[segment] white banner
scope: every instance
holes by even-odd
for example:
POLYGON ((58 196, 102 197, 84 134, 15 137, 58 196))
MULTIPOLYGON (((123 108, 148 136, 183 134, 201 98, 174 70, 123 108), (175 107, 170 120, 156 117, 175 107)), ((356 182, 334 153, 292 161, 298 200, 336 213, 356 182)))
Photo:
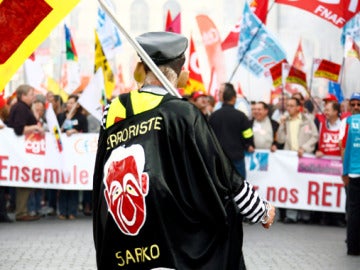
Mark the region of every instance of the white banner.
MULTIPOLYGON (((44 137, 31 135, 26 137, 15 135, 12 129, 6 128, 0 130, 0 186, 6 186, 63 189, 91 190, 95 157, 97 148, 98 134, 89 133, 75 134, 69 137, 64 134, 61 136, 62 152, 59 152, 58 143, 53 135, 46 133, 44 137)), ((278 207, 330 212, 344 212, 345 206, 345 193, 341 179, 342 165, 340 158, 317 158, 313 155, 306 155, 299 160, 296 152, 280 150, 274 153, 267 151, 258 151, 246 156, 247 174, 247 179, 258 191, 264 198, 273 203, 278 207)))
POLYGON ((336 158, 330 157, 317 158, 313 155, 306 155, 299 159, 296 152, 292 151, 279 150, 274 153, 267 151, 257 151, 253 154, 246 156, 247 174, 247 179, 258 191, 263 197, 278 207, 319 211, 332 212, 345 212, 345 192, 341 178, 342 170, 342 163, 340 157, 336 158))
POLYGON ((29 136, 16 136, 12 128, 0 129, 0 186, 26 187, 60 189, 91 190, 95 158, 97 147, 98 134, 87 133, 79 134, 75 134, 69 137, 63 134, 61 138, 62 147, 63 151, 60 153, 57 147, 57 143, 55 137, 48 132, 43 136, 32 134, 29 136))

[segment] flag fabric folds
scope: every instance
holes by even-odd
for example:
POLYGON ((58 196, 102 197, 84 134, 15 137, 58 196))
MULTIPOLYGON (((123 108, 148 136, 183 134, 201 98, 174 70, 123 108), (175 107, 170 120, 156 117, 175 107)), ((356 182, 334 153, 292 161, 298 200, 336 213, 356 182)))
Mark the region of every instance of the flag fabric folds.
POLYGON ((347 36, 346 39, 344 47, 344 57, 353 57, 358 59, 359 61, 360 59, 360 49, 358 45, 356 43, 351 36, 347 36))
POLYGON ((300 39, 293 61, 292 66, 299 70, 304 70, 305 62, 305 58, 302 47, 302 43, 301 39, 300 39))
POLYGON ((46 121, 49 129, 49 132, 52 134, 57 146, 57 148, 60 153, 63 151, 63 147, 61 137, 61 132, 60 128, 56 115, 54 111, 51 103, 49 103, 45 114, 46 121))
POLYGON ((197 15, 196 18, 205 48, 209 64, 209 68, 215 72, 218 80, 222 82, 226 82, 226 70, 225 57, 221 45, 220 33, 217 28, 213 21, 211 20, 209 16, 205 15, 197 15))
POLYGON ((44 89, 44 85, 46 81, 46 77, 42 67, 38 60, 36 59, 35 54, 34 52, 29 58, 25 60, 24 66, 26 82, 28 84, 35 88, 37 90, 44 94, 46 94, 46 89, 44 89))
POLYGON ((325 78, 334 82, 338 82, 340 71, 342 66, 338 64, 324 59, 314 59, 314 77, 316 77, 325 78))
POLYGON ((309 88, 307 86, 306 73, 301 70, 296 68, 293 66, 291 66, 289 72, 289 73, 286 79, 286 83, 290 83, 297 84, 303 86, 305 89, 309 88))
POLYGON ((104 83, 104 79, 103 74, 101 66, 92 78, 87 86, 83 91, 78 100, 78 103, 83 107, 100 122, 101 122, 103 112, 103 108, 104 104, 103 103, 104 83))
POLYGON ((296 1, 292 0, 275 0, 276 3, 290 5, 307 11, 325 20, 339 28, 341 28, 354 16, 360 11, 360 5, 358 5, 358 1, 350 0, 337 0, 333 1, 325 0, 321 1, 299 0, 296 1))
POLYGON ((80 86, 81 82, 80 67, 76 50, 75 44, 70 32, 70 29, 64 23, 65 39, 65 49, 66 59, 62 68, 61 86, 69 95, 73 92, 80 86))
POLYGON ((172 21, 170 12, 168 10, 168 15, 166 25, 165 31, 169 32, 173 32, 176 33, 181 34, 181 13, 179 12, 177 16, 176 16, 172 21))
POLYGON ((3 89, 23 63, 48 36, 53 29, 75 6, 80 0, 55 1, 35 0, 26 0, 20 1, 4 0, 0 2, 0 39, 2 43, 0 50, 0 89, 3 89))
MULTIPOLYGON (((98 16, 97 25, 96 29, 101 43, 102 47, 107 59, 113 59, 117 53, 121 52, 122 44, 121 37, 119 31, 107 13, 99 6, 98 11, 98 16)), ((109 0, 105 0, 106 4, 112 9, 114 9, 113 3, 109 0)))
POLYGON ((233 48, 238 46, 240 30, 240 26, 241 20, 239 20, 234 27, 230 32, 226 38, 222 41, 221 46, 223 51, 229 49, 233 48))
POLYGON ((198 56, 194 43, 192 36, 190 39, 189 57, 188 66, 189 76, 187 84, 184 93, 188 95, 196 91, 201 91, 206 92, 201 73, 201 70, 199 66, 198 56))
POLYGON ((266 24, 266 22, 268 10, 267 11, 268 5, 268 0, 250 0, 250 6, 255 15, 256 15, 263 24, 266 24))
POLYGON ((61 99, 62 97, 63 102, 66 102, 68 98, 69 95, 60 87, 59 83, 55 81, 56 80, 50 77, 47 77, 46 84, 46 89, 50 92, 51 92, 55 95, 60 95, 61 99))
POLYGON ((65 38, 66 56, 66 60, 71 60, 78 61, 78 58, 75 45, 72 37, 70 31, 70 29, 64 23, 65 38))
POLYGON ((277 88, 281 86, 283 82, 282 79, 283 67, 283 63, 287 63, 286 59, 283 59, 274 65, 269 69, 271 77, 272 77, 273 84, 274 88, 277 88))
POLYGON ((348 22, 345 25, 342 30, 341 39, 341 44, 343 45, 345 44, 346 36, 350 36, 356 42, 360 42, 360 13, 358 13, 348 22))
POLYGON ((110 99, 112 98, 112 94, 115 88, 115 79, 110 64, 107 59, 102 48, 97 32, 96 30, 95 33, 95 63, 94 67, 95 73, 101 66, 102 70, 104 79, 106 98, 110 99))
POLYGON ((286 54, 280 45, 261 22, 250 9, 249 4, 245 2, 241 25, 239 45, 238 58, 240 63, 255 75, 258 76, 262 75, 272 66, 284 58, 286 59, 286 54))
POLYGON ((340 84, 332 81, 329 81, 328 86, 328 93, 336 96, 339 103, 341 103, 344 99, 344 97, 341 88, 340 84))
POLYGON ((169 9, 167 12, 165 27, 165 31, 167 31, 168 27, 169 28, 172 21, 171 13, 169 9))

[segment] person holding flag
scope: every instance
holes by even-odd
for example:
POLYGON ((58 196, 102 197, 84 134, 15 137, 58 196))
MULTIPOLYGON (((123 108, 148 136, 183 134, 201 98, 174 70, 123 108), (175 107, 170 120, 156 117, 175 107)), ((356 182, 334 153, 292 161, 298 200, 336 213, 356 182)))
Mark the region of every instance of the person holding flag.
MULTIPOLYGON (((261 222, 266 229, 274 223, 275 209, 270 203, 263 200, 247 181, 237 173, 224 153, 206 120, 198 109, 187 101, 168 94, 160 80, 148 66, 149 61, 142 58, 145 74, 144 84, 141 88, 115 98, 105 110, 99 137, 93 183, 93 228, 97 265, 98 269, 114 269, 120 266, 131 269, 245 269, 242 248, 243 237, 242 226, 243 216, 254 223, 261 222)), ((175 88, 185 60, 184 53, 189 42, 183 35, 167 32, 148 32, 137 37, 137 42, 175 88)))

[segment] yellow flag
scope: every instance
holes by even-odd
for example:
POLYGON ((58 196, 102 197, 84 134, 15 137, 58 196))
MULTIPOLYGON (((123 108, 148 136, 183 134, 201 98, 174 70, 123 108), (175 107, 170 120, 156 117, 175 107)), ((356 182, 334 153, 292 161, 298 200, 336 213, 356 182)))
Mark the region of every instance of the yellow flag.
POLYGON ((0 89, 3 89, 19 68, 31 54, 48 36, 53 29, 75 6, 81 0, 69 0, 65 1, 51 0, 24 0, 20 1, 6 0, 0 0, 0 38, 1 42, 0 51, 0 89))
POLYGON ((48 91, 53 93, 55 95, 60 95, 64 103, 65 102, 66 102, 68 98, 68 95, 53 78, 49 77, 47 79, 47 85, 46 87, 48 91))
POLYGON ((113 91, 115 88, 115 81, 113 73, 109 63, 105 55, 102 47, 96 29, 95 32, 95 65, 94 69, 95 73, 101 66, 103 72, 105 88, 106 97, 111 100, 113 91))

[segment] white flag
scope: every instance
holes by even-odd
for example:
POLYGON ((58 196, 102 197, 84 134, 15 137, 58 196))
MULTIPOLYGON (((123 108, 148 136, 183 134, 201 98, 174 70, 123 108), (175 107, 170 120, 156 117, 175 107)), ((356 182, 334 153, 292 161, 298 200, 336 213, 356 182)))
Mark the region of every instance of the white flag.
POLYGON ((63 63, 62 74, 61 85, 65 91, 69 94, 73 93, 80 85, 81 83, 80 66, 78 62, 73 60, 66 60, 64 64, 63 63))
POLYGON ((63 148, 62 144, 60 127, 58 122, 57 119, 56 115, 54 111, 51 103, 49 103, 45 115, 47 124, 50 132, 53 136, 58 150, 59 150, 60 154, 63 150, 63 148))
POLYGON ((46 77, 41 65, 38 61, 29 59, 26 59, 24 66, 25 71, 26 83, 30 85, 39 91, 40 91, 44 94, 46 94, 46 89, 44 89, 43 84, 45 81, 46 77))
POLYGON ((81 95, 78 100, 78 103, 82 106, 92 115, 101 122, 103 111, 103 106, 106 105, 102 103, 103 97, 105 92, 104 79, 102 71, 100 67, 90 81, 88 85, 83 91, 81 95))

